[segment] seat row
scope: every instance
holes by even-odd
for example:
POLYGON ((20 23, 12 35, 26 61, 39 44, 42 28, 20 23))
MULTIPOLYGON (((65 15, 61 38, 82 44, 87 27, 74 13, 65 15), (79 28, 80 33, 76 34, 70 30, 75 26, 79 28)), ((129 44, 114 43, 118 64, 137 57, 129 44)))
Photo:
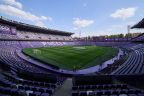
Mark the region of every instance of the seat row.
POLYGON ((123 63, 122 66, 121 66, 115 71, 111 73, 113 74, 122 74, 122 75, 126 74, 124 75, 129 74, 143 74, 144 72, 144 48, 139 48, 141 49, 135 50, 132 52, 131 52, 129 57, 126 61, 126 62, 123 63))
POLYGON ((28 91, 15 88, 4 87, 0 86, 0 96, 50 96, 50 94, 48 93, 40 92, 32 91, 28 91))
POLYGON ((129 90, 101 90, 89 91, 91 90, 85 91, 74 91, 72 92, 72 96, 144 96, 144 93, 142 91, 138 90, 131 89, 129 90))
POLYGON ((114 90, 119 89, 129 89, 127 85, 125 84, 103 84, 101 85, 86 85, 74 86, 73 85, 72 90, 80 90, 78 91, 87 90, 109 90, 116 89, 114 90))
MULTIPOLYGON (((73 79, 72 94, 70 95, 75 96, 144 96, 144 91, 140 89, 137 89, 140 88, 140 86, 138 86, 138 83, 135 83, 131 77, 135 78, 135 81, 137 77, 138 78, 142 78, 140 77, 144 75, 139 76, 135 75, 125 75, 127 76, 121 75, 98 75, 100 76, 96 75, 81 75, 73 77, 73 79), (135 86, 138 87, 138 88, 133 87, 131 86, 135 86), (126 80, 122 80, 125 79, 128 78, 130 78, 126 80), (130 82, 131 79, 131 84, 130 82)), ((138 79, 138 81, 136 82, 143 82, 143 77, 142 80, 138 79)), ((139 83, 142 84, 144 83, 139 83)))
MULTIPOLYGON (((56 82, 55 84, 46 82, 41 82, 33 80, 33 81, 22 79, 24 78, 19 78, 16 76, 10 77, 12 76, 8 76, 8 73, 2 73, 4 74, 0 74, 0 94, 6 95, 17 96, 23 96, 22 94, 26 94, 24 96, 51 96, 59 86, 61 86, 60 84, 56 82), (11 95, 12 94, 14 95, 11 95)), ((62 85, 62 80, 61 83, 62 85)))

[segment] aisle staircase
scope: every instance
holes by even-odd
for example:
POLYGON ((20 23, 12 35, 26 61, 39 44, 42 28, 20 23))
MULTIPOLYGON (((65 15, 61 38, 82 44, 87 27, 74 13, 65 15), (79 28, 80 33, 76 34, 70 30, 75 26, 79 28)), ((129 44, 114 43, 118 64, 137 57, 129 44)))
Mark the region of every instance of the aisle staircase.
POLYGON ((71 96, 71 92, 72 84, 72 78, 67 78, 64 83, 61 87, 62 88, 60 88, 55 92, 53 96, 71 96))

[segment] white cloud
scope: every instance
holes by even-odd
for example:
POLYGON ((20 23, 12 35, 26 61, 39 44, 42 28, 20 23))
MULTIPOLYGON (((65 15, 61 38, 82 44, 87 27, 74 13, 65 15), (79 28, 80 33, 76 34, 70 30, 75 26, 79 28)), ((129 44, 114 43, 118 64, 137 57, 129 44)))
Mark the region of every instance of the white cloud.
POLYGON ((75 30, 77 28, 83 28, 88 26, 94 23, 94 21, 93 20, 89 20, 77 18, 72 19, 74 20, 73 23, 73 25, 75 26, 75 30))
POLYGON ((115 11, 117 12, 112 13, 110 16, 114 18, 117 18, 124 19, 124 20, 133 16, 134 16, 137 9, 138 8, 134 8, 130 7, 131 8, 122 8, 115 11))
POLYGON ((18 2, 17 2, 14 0, 3 0, 4 4, 0 4, 0 13, 6 14, 12 16, 16 16, 16 17, 31 21, 35 23, 37 25, 42 27, 46 27, 43 22, 44 21, 49 20, 47 21, 51 21, 53 19, 51 17, 41 16, 37 16, 29 12, 24 11, 22 8, 22 4, 18 2), (13 4, 14 2, 15 4, 16 5, 13 4))
POLYGON ((44 16, 42 16, 40 17, 44 20, 47 20, 48 18, 44 16))
POLYGON ((26 12, 17 8, 13 7, 9 5, 0 5, 0 12, 3 13, 8 14, 6 15, 16 16, 20 18, 26 19, 32 21, 43 20, 43 18, 39 17, 28 12, 26 12))
POLYGON ((52 18, 51 17, 41 16, 42 21, 43 20, 47 20, 52 21, 52 18))
POLYGON ((74 27, 73 30, 78 30, 78 28, 76 27, 74 27))
POLYGON ((22 9, 22 4, 21 3, 16 1, 17 0, 2 0, 4 4, 14 6, 14 7, 22 9))

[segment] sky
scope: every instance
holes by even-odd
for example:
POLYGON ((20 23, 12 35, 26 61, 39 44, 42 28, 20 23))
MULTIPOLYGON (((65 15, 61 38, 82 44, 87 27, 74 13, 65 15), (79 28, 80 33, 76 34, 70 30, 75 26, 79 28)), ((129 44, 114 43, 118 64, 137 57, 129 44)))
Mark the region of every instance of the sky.
MULTIPOLYGON (((53 29, 65 31, 75 33, 73 36, 82 36, 80 37, 87 36, 93 36, 106 35, 119 34, 121 33, 126 34, 127 32, 127 25, 131 26, 139 22, 144 16, 144 0, 0 0, 0 16, 2 16, 9 19, 15 20, 21 22, 39 26, 48 28, 53 29)), ((138 30, 134 29, 129 32, 141 32, 144 30, 138 30)))

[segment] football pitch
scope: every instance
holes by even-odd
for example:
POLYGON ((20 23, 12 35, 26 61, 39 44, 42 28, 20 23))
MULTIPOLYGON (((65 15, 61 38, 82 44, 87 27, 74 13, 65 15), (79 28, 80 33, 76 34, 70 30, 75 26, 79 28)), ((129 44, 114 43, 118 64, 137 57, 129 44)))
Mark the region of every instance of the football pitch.
POLYGON ((23 52, 27 55, 33 58, 41 61, 45 63, 45 64, 49 64, 57 66, 60 68, 70 70, 76 70, 88 68, 96 65, 101 64, 105 61, 106 61, 114 57, 118 53, 118 49, 116 49, 111 47, 107 47, 89 46, 62 46, 58 47, 54 47, 36 48, 27 48, 23 49, 23 52))

